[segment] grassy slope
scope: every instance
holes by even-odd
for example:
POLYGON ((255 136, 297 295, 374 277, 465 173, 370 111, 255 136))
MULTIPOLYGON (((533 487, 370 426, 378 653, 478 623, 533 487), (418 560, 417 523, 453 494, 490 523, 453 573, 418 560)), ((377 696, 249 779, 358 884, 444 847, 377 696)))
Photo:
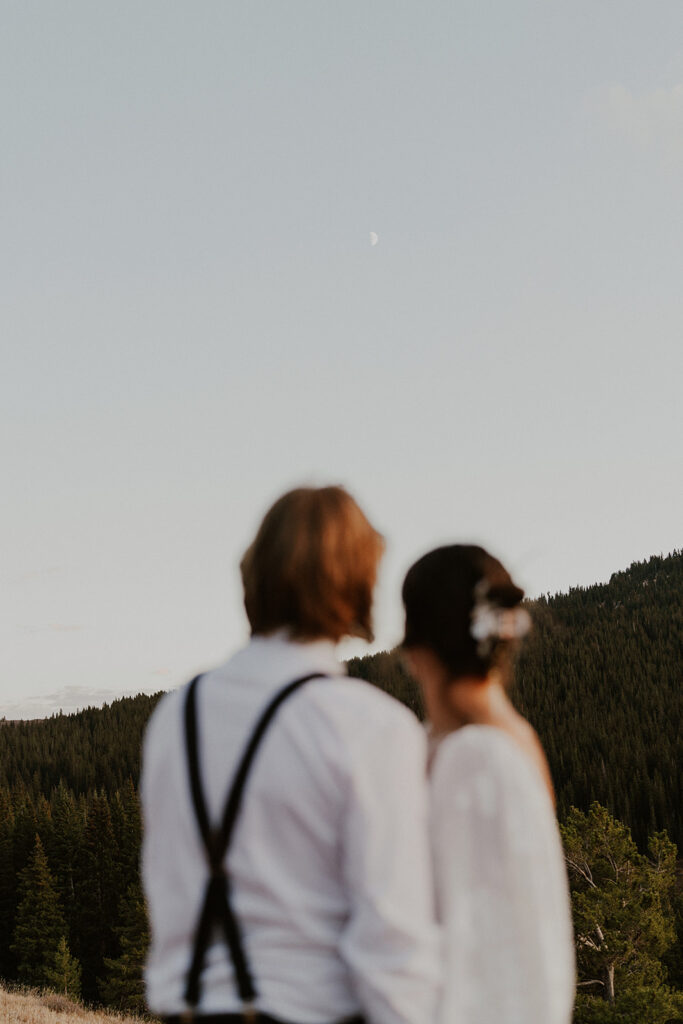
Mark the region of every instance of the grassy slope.
POLYGON ((90 1010, 62 996, 52 993, 41 993, 33 991, 10 991, 0 986, 0 1021, 4 1024, 141 1024, 141 1019, 109 1012, 90 1010))

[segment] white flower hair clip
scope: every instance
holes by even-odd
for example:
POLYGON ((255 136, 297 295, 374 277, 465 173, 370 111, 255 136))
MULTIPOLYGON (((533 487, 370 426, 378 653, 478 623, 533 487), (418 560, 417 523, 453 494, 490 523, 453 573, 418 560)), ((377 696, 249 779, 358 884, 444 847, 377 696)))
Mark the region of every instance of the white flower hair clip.
POLYGON ((470 635, 477 641, 477 653, 481 658, 489 655, 496 641, 505 640, 520 639, 528 633, 533 622, 527 610, 521 607, 503 608, 487 600, 489 589, 488 581, 480 580, 474 588, 475 603, 471 615, 470 635))

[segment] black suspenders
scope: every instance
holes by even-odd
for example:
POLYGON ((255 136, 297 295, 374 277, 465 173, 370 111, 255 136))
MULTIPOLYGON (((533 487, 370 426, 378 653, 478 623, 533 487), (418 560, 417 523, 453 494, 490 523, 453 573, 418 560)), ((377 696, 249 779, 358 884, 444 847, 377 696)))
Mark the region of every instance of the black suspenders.
POLYGON ((199 770, 196 701, 198 675, 189 685, 185 706, 185 735, 192 800, 210 870, 210 875, 195 936, 194 950, 185 990, 185 1000, 190 1008, 190 1017, 200 998, 200 980, 206 952, 216 926, 221 928, 227 945, 234 970, 237 989, 247 1017, 254 1015, 253 1006, 257 993, 243 944, 239 924, 232 908, 230 879, 224 864, 238 815, 247 778, 259 745, 278 708, 293 693, 310 680, 323 677, 323 673, 312 673, 290 683, 278 692, 265 709, 258 720, 239 763, 226 802, 220 826, 215 829, 209 821, 199 770))

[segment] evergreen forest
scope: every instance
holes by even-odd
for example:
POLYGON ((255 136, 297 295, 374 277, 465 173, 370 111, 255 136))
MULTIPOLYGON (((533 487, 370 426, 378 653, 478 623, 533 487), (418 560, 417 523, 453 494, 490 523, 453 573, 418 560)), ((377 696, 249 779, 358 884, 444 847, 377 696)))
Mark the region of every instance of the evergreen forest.
MULTIPOLYGON (((547 752, 555 784, 572 893, 578 964, 576 1024, 662 1024, 683 1018, 683 899, 679 851, 683 848, 682 778, 683 750, 683 551, 656 557, 613 575, 610 582, 528 602, 535 628, 519 653, 512 685, 514 701, 538 731, 547 752)), ((159 695, 123 699, 103 708, 37 721, 0 723, 0 979, 56 990, 119 1009, 144 1011, 141 971, 148 935, 138 871, 141 825, 137 791, 142 733, 159 695)), ((420 696, 395 651, 349 661, 349 672, 387 690, 421 715, 420 696)))

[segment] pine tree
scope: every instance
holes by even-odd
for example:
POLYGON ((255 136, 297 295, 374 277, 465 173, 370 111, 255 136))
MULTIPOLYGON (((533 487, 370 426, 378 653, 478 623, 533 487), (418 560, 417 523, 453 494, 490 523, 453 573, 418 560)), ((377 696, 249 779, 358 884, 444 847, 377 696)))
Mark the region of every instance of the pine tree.
POLYGON ((46 846, 67 923, 67 935, 70 946, 74 947, 74 925, 77 913, 75 882, 79 862, 83 860, 83 836, 85 824, 85 813, 77 805, 73 792, 61 782, 51 796, 51 808, 52 826, 49 842, 46 846))
POLYGON ((25 786, 21 783, 13 792, 14 827, 13 832, 14 856, 14 862, 17 872, 23 869, 28 863, 33 852, 37 830, 37 825, 34 807, 25 786))
POLYGON ((0 790, 0 920, 3 924, 0 928, 0 976, 9 977, 15 968, 14 959, 10 951, 10 943, 14 924, 16 905, 16 874, 14 864, 14 815, 9 791, 0 790))
POLYGON ((79 963, 70 953, 65 935, 61 937, 52 964, 46 969, 45 976, 47 985, 62 994, 75 998, 80 997, 81 987, 81 969, 79 963))
POLYGON ((76 901, 78 910, 73 932, 75 951, 83 968, 82 981, 83 995, 86 1000, 96 999, 98 994, 98 979, 102 973, 104 957, 112 957, 116 950, 116 941, 113 929, 121 893, 120 873, 108 799, 105 794, 95 793, 89 802, 83 843, 82 860, 78 867, 78 877, 76 885, 76 901))
POLYGON ((65 933, 65 923, 55 886, 39 836, 36 834, 34 851, 26 867, 19 876, 19 904, 17 910, 12 948, 18 963, 18 978, 23 983, 39 987, 48 984, 48 972, 54 963, 60 942, 65 933))
POLYGON ((121 790, 114 793, 114 798, 111 802, 111 816, 113 833, 118 852, 118 860, 121 877, 120 891, 125 893, 130 885, 139 881, 139 861, 141 837, 141 812, 139 800, 132 778, 128 777, 121 790))
POLYGON ((572 809, 562 830, 571 884, 580 989, 584 990, 577 1002, 576 1022, 619 1022, 633 1019, 629 1006, 636 1007, 649 1000, 648 1023, 664 1024, 676 1007, 676 998, 666 986, 666 974, 660 963, 661 956, 675 941, 672 899, 675 876, 676 848, 664 833, 651 837, 649 856, 639 854, 628 828, 613 818, 605 808, 594 802, 588 814, 572 809), (661 1008, 658 1016, 653 1008, 656 1004, 661 1008))
POLYGON ((107 971, 106 977, 100 983, 101 997, 106 1004, 125 1011, 144 1012, 145 1008, 143 970, 149 938, 146 908, 140 884, 137 882, 130 885, 127 892, 120 905, 119 924, 116 929, 121 953, 117 958, 104 958, 104 964, 107 971))

